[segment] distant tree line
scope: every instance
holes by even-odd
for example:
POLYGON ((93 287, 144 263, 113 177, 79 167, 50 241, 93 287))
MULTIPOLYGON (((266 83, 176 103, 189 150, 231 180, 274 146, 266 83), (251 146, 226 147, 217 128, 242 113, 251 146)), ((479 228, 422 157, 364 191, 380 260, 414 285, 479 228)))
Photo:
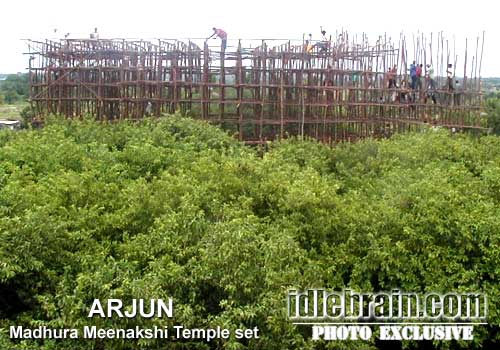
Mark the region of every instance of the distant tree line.
POLYGON ((5 80, 0 81, 0 104, 6 103, 7 104, 13 104, 27 99, 29 94, 28 73, 22 74, 14 74, 8 75, 5 80))

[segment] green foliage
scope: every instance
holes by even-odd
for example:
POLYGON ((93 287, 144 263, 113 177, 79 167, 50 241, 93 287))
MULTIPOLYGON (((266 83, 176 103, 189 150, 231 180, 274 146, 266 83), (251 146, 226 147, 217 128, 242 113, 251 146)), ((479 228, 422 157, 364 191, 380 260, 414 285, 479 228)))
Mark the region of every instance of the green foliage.
POLYGON ((487 120, 487 124, 489 128, 491 128, 493 133, 500 136, 500 96, 495 96, 497 97, 489 98, 486 102, 487 120))
MULTIPOLYGON (((312 141, 290 140, 272 145, 262 157, 206 123, 170 116, 155 120, 101 124, 88 119, 80 121, 49 120, 43 129, 0 133, 0 347, 15 349, 279 349, 344 349, 347 343, 311 342, 309 334, 286 320, 286 289, 294 287, 352 288, 369 292, 396 288, 414 292, 480 291, 489 295, 490 325, 476 332, 474 343, 443 342, 434 345, 440 349, 495 348, 499 345, 500 301, 500 138, 493 136, 476 138, 439 131, 343 145, 332 149, 312 141), (260 328, 261 337, 243 342, 232 338, 211 343, 158 340, 120 340, 10 341, 4 330, 13 325, 77 328, 87 325, 122 328, 175 325, 190 327, 260 328), (92 299, 119 298, 127 302, 134 298, 174 298, 175 319, 87 319, 92 299)), ((351 349, 375 349, 374 343, 348 343, 351 349)))
POLYGON ((19 101, 25 100, 28 96, 29 92, 28 74, 12 74, 8 75, 6 79, 0 82, 0 93, 3 97, 4 102, 8 104, 13 104, 19 101))
POLYGON ((35 115, 33 110, 31 106, 26 106, 20 111, 20 115, 23 121, 23 124, 26 126, 31 125, 35 115))

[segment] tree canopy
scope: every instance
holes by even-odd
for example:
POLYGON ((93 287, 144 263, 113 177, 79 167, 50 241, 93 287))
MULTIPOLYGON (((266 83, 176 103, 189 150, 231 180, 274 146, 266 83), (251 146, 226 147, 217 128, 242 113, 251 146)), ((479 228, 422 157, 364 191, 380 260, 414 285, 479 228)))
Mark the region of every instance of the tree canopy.
MULTIPOLYGON (((438 342, 433 345, 440 349, 498 348, 500 297, 500 138, 495 136, 476 138, 441 130, 393 137, 382 141, 371 140, 330 148, 313 141, 290 140, 269 145, 269 150, 262 155, 206 123, 167 115, 161 119, 103 124, 88 120, 78 121, 50 120, 43 129, 0 133, 0 347, 14 349, 312 349, 376 349, 384 345, 373 342, 313 342, 307 330, 293 325, 286 317, 286 293, 288 288, 322 287, 332 289, 351 288, 364 291, 400 289, 415 292, 478 291, 489 296, 489 326, 476 327, 474 342, 438 342), (10 340, 7 332, 10 325, 78 328, 88 324, 102 327, 169 326, 177 324, 195 328, 222 326, 229 329, 259 327, 261 337, 243 341, 232 338, 213 342, 149 340, 10 340), (170 298, 174 298, 174 319, 87 319, 92 299, 170 298)), ((405 343, 406 348, 418 349, 417 343, 405 343)))

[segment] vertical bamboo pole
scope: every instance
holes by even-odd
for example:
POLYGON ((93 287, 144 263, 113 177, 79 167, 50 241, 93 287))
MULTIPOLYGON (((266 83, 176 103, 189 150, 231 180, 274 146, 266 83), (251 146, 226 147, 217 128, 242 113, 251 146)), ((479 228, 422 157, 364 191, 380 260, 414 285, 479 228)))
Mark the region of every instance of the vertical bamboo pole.
POLYGON ((482 36, 481 51, 480 56, 479 67, 479 71, 478 76, 479 74, 478 92, 480 92, 481 86, 480 87, 481 81, 481 73, 482 63, 484 47, 484 41, 485 31, 483 31, 482 36))
POLYGON ((243 72, 242 62, 241 45, 241 41, 239 41, 237 51, 237 60, 236 64, 237 70, 236 76, 237 92, 237 97, 238 101, 237 103, 238 125, 238 131, 239 140, 242 141, 244 140, 244 135, 243 116, 242 105, 244 96, 243 95, 244 89, 243 91, 242 85, 245 84, 243 72))
MULTIPOLYGON (((284 110, 285 106, 284 97, 284 76, 286 69, 283 64, 280 73, 280 139, 284 139, 284 110)), ((281 53, 281 59, 284 64, 285 61, 285 53, 281 53)))
POLYGON ((209 86, 208 88, 209 78, 209 49, 206 40, 204 44, 203 63, 203 74, 201 87, 202 93, 201 105, 202 113, 202 119, 207 121, 209 111, 208 92, 209 86))

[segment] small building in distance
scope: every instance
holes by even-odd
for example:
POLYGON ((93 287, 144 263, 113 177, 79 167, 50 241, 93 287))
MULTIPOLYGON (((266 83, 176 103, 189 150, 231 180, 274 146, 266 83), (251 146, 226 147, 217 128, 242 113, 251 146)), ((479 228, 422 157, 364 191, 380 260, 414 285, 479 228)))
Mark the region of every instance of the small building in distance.
POLYGON ((21 122, 18 120, 0 120, 0 129, 2 129, 7 128, 11 130, 15 130, 20 129, 21 125, 21 122))

